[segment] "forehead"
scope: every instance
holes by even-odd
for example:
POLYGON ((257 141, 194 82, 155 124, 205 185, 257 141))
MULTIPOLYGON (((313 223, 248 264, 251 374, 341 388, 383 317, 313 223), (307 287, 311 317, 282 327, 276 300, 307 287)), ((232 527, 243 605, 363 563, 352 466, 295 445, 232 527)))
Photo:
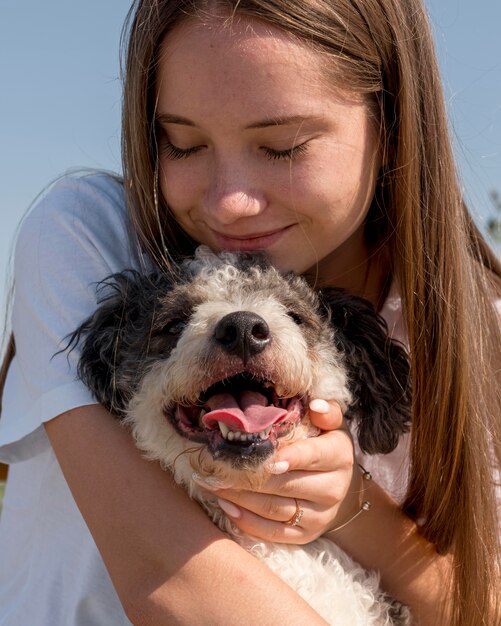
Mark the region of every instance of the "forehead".
POLYGON ((280 67, 276 67, 275 61, 281 60, 281 68, 309 72, 321 70, 322 55, 288 32, 258 19, 242 16, 236 16, 230 20, 214 16, 206 20, 190 18, 182 22, 166 35, 161 47, 161 61, 170 65, 180 57, 189 64, 182 68, 184 74, 190 75, 194 69, 214 67, 213 62, 217 60, 222 73, 231 71, 234 65, 241 69, 243 63, 250 69, 263 66, 263 59, 268 59, 267 75, 278 75, 280 67))
POLYGON ((300 101, 303 106, 322 109, 319 100, 332 98, 331 80, 326 80, 325 63, 332 65, 332 59, 327 60, 325 56, 287 32, 259 20, 240 16, 231 20, 215 17, 206 20, 191 18, 174 28, 166 37, 162 45, 157 74, 157 87, 160 106, 170 108, 181 107, 184 115, 190 116, 190 102, 199 102, 203 94, 204 115, 210 116, 212 102, 230 102, 243 100, 243 112, 262 111, 269 107, 275 117, 287 112, 300 101))

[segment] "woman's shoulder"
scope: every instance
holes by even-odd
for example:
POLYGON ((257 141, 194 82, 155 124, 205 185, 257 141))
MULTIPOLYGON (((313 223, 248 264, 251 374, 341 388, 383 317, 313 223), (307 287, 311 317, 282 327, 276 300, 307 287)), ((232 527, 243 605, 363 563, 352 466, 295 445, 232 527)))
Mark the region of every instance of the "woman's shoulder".
POLYGON ((116 175, 98 171, 72 173, 59 178, 40 194, 23 220, 18 233, 15 250, 15 263, 18 268, 25 264, 47 266, 53 269, 60 264, 68 263, 75 268, 75 263, 84 262, 87 257, 101 258, 104 266, 112 272, 138 264, 137 247, 131 241, 131 231, 129 227, 122 180, 116 175))
POLYGON ((46 187, 33 202, 21 225, 21 232, 28 230, 32 227, 40 228, 46 226, 52 226, 63 223, 68 225, 82 223, 92 225, 95 221, 103 227, 109 226, 113 222, 125 223, 126 212, 122 179, 117 175, 102 171, 79 171, 61 176, 46 187))

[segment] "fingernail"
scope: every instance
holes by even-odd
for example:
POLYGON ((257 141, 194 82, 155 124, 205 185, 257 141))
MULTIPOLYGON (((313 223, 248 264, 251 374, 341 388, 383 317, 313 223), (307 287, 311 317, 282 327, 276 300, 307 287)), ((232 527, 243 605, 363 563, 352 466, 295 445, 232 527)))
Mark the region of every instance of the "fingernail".
POLYGON ((274 463, 270 463, 268 466, 268 471, 273 474, 281 474, 286 472, 289 468, 289 463, 286 461, 279 461, 274 463))
POLYGON ((212 476, 203 477, 195 471, 192 475, 192 480, 201 486, 207 489, 213 489, 213 490, 229 488, 230 486, 226 484, 222 481, 212 476))
POLYGON ((241 512, 239 508, 229 501, 218 498, 217 501, 221 509, 229 516, 233 518, 238 518, 241 516, 241 512))
POLYGON ((310 401, 309 406, 310 410, 314 411, 314 412, 322 414, 326 414, 329 412, 330 408, 328 402, 322 399, 314 399, 310 401))

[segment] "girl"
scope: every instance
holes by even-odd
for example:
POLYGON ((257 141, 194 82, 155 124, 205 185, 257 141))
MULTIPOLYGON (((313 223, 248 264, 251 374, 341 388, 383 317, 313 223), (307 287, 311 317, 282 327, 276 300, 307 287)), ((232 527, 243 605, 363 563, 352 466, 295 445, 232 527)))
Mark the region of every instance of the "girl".
POLYGON ((126 61, 123 122, 124 178, 101 175, 63 179, 46 194, 24 223, 16 248, 13 332, 0 429, 0 458, 11 464, 0 535, 0 621, 1 625, 176 624, 319 624, 323 621, 274 575, 222 535, 155 464, 142 460, 129 436, 74 378, 76 354, 54 356, 64 339, 95 307, 94 283, 124 268, 168 267, 203 242, 215 249, 265 249, 279 268, 304 273, 313 284, 343 287, 372 301, 388 321, 393 335, 409 345, 413 387, 413 429, 387 457, 362 458, 335 404, 316 398, 310 407, 312 419, 326 433, 284 449, 262 493, 214 489, 228 515, 247 533, 280 542, 305 543, 324 533, 366 567, 380 570, 384 588, 411 608, 417 624, 499 624, 499 531, 495 488, 500 460, 499 319, 495 306, 501 287, 501 268, 473 224, 462 201, 454 168, 437 68, 427 20, 420 0, 141 0, 132 7, 126 61), (376 477, 366 495, 373 506, 359 515, 362 479, 356 459, 376 477), (291 526, 298 498, 304 511, 300 525, 291 526))

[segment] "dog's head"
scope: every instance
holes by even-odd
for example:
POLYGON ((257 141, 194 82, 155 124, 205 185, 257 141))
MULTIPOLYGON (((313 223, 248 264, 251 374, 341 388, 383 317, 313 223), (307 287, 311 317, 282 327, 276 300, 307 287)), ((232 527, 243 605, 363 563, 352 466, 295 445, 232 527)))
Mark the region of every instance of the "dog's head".
POLYGON ((175 277, 160 272, 145 276, 132 271, 112 276, 105 284, 109 287, 96 313, 75 332, 73 342, 83 339, 79 375, 103 405, 130 423, 139 446, 151 457, 173 468, 179 456, 190 457, 190 467, 205 474, 224 474, 250 468, 257 470, 282 443, 310 434, 306 403, 311 398, 336 399, 348 417, 358 420, 360 445, 369 452, 389 452, 397 443, 399 434, 407 428, 409 417, 409 389, 407 360, 403 349, 388 340, 383 323, 368 303, 335 289, 317 295, 302 278, 291 274, 284 276, 271 266, 263 255, 233 254, 215 255, 202 246, 193 260, 183 263, 175 277))

